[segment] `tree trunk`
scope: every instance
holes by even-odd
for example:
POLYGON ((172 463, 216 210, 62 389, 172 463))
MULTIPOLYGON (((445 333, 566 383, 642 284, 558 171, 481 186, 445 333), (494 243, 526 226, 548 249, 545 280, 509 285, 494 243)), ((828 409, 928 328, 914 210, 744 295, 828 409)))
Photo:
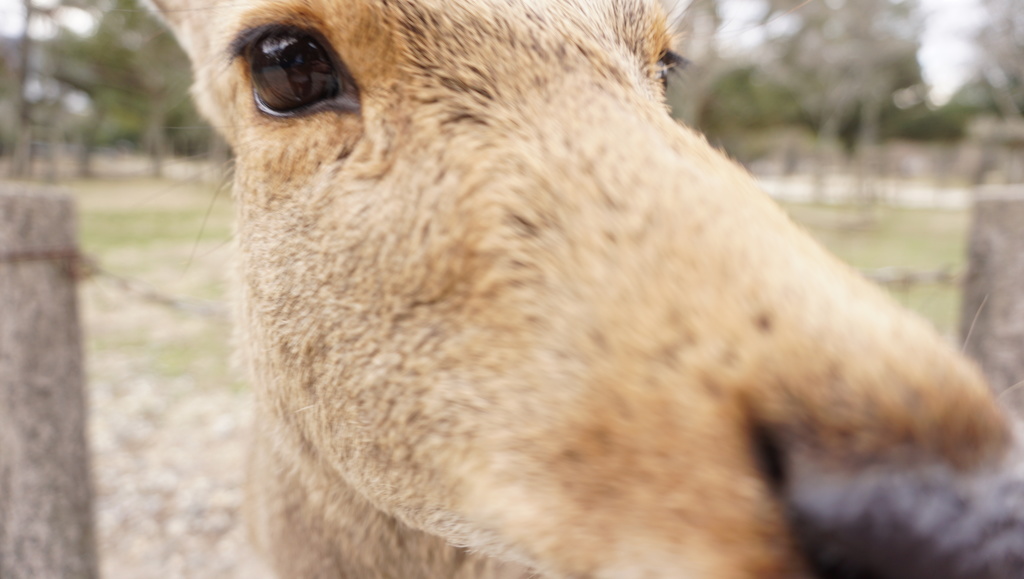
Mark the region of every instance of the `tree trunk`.
POLYGON ((166 154, 166 139, 164 134, 167 112, 166 98, 161 90, 150 96, 151 103, 148 115, 145 136, 146 147, 150 157, 150 174, 154 177, 163 177, 163 161, 166 154))
POLYGON ((77 152, 77 178, 90 178, 95 176, 93 161, 97 138, 104 119, 106 115, 106 111, 102 108, 99 108, 92 116, 82 132, 80 146, 77 152))
POLYGON ((961 316, 960 334, 966 352, 978 361, 995 391, 1002 392, 1024 382, 1024 227, 1024 186, 979 188, 975 195, 974 217, 970 234, 968 272, 965 280, 961 316))
POLYGON ((877 179, 879 171, 877 149, 881 124, 882 100, 872 96, 867 98, 861 105, 861 114, 860 125, 858 129, 857 154, 858 173, 857 180, 857 197, 862 210, 870 213, 878 201, 877 179))
POLYGON ((32 39, 29 33, 29 28, 34 11, 34 7, 31 0, 24 0, 23 4, 25 13, 24 29, 18 45, 19 60, 15 90, 15 141, 10 174, 12 178, 25 178, 31 175, 32 140, 31 111, 31 104, 26 95, 30 64, 30 54, 32 50, 32 39))
POLYGON ((813 202, 822 203, 827 201, 828 189, 827 177, 830 169, 831 154, 831 148, 838 139, 839 131, 839 114, 827 115, 818 132, 815 154, 816 158, 813 177, 813 202))
POLYGON ((1009 184, 1015 184, 1024 183, 1024 144, 1013 142, 1006 147, 1006 160, 1005 167, 1006 182, 1009 184))
POLYGON ((61 125, 62 121, 59 100, 50 115, 50 124, 47 131, 48 136, 47 153, 47 161, 45 178, 47 182, 52 183, 59 181, 61 174, 62 155, 64 147, 64 137, 61 125))
POLYGON ((82 361, 72 264, 75 250, 74 213, 70 198, 49 193, 31 193, 26 187, 0 188, 0 579, 56 578, 91 579, 98 577, 91 508, 91 489, 86 438, 86 408, 83 388, 82 361))
POLYGON ((1014 96, 1008 87, 1006 82, 1002 82, 994 77, 991 69, 988 69, 985 75, 987 82, 996 105, 1002 117, 1007 120, 1017 118, 1021 118, 1024 114, 1015 102, 1014 96))

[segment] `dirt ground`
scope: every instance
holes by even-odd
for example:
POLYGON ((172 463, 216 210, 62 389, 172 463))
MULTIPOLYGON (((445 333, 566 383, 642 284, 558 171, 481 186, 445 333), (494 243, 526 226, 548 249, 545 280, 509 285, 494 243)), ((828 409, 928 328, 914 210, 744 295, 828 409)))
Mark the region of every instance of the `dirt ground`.
POLYGON ((245 468, 245 443, 250 425, 251 395, 230 357, 230 322, 225 315, 202 315, 154 301, 153 294, 188 298, 214 312, 226 311, 226 276, 231 264, 230 201, 212 185, 135 180, 73 183, 80 210, 83 247, 104 269, 132 281, 128 283, 101 273, 81 283, 80 304, 86 342, 93 477, 102 576, 107 579, 186 578, 266 578, 260 559, 248 545, 241 514, 245 468))
MULTIPOLYGON (((209 383, 190 375, 171 376, 153 368, 152 360, 129 353, 93 352, 90 362, 91 439, 102 576, 108 579, 153 578, 199 578, 258 577, 258 560, 248 547, 240 513, 244 477, 246 433, 250 425, 250 392, 209 383)), ((155 306, 113 300, 96 287, 84 289, 83 303, 87 329, 104 324, 104 317, 115 313, 127 327, 137 324, 148 333, 180 332, 184 335, 203 331, 212 322, 181 320, 155 306)))

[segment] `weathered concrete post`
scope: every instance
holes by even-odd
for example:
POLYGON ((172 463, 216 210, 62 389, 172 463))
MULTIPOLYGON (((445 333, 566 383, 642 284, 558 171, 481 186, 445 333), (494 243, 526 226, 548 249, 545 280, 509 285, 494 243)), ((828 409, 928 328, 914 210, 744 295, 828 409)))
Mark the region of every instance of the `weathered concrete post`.
POLYGON ((92 579, 98 576, 92 517, 82 357, 73 270, 76 242, 73 205, 68 197, 20 185, 0 184, 0 579, 57 578, 92 579))
MULTIPOLYGON (((983 187, 977 190, 969 244, 969 263, 964 285, 964 298, 962 302, 960 336, 969 355, 978 361, 996 391, 1002 392, 1024 382, 1024 185, 983 187)), ((1016 401, 1024 398, 1013 396, 1016 401)))

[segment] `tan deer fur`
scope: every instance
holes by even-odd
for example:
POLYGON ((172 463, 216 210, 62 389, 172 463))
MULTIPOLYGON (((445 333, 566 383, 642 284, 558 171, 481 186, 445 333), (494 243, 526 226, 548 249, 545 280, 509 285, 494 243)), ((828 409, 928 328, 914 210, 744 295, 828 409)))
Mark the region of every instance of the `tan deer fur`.
POLYGON ((761 192, 746 172, 668 115, 655 68, 671 40, 665 17, 654 0, 156 0, 193 62, 199 107, 231 143, 237 158, 234 188, 238 209, 240 337, 258 400, 247 512, 255 541, 281 577, 414 578, 482 577, 756 579, 812 577, 778 489, 772 487, 756 441, 767 432, 791 469, 846 481, 878 465, 904 472, 935 465, 958 476, 994 467, 1012 444, 1008 425, 976 370, 930 329, 817 246, 761 192), (319 33, 347 66, 359 88, 360 110, 275 119, 256 109, 246 60, 230 51, 240 32, 271 23, 291 24, 319 33))

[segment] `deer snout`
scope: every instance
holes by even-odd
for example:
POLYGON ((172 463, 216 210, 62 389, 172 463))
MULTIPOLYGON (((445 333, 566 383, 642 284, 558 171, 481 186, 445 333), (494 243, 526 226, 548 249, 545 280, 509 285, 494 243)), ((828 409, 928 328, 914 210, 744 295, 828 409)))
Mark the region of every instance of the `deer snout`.
MULTIPOLYGON (((970 366, 951 354, 948 366, 934 362, 939 377, 958 376, 953 380, 926 380, 919 382, 864 383, 837 381, 843 388, 817 400, 815 409, 804 405, 811 397, 778 405, 766 414, 789 408, 752 429, 752 441, 762 478, 782 511, 786 530, 810 577, 817 579, 1006 579, 1024 577, 1024 462, 1020 460, 1020 438, 1012 439, 1005 415, 975 386, 970 366), (852 399, 845 390, 858 392, 852 399), (846 421, 857 415, 857 424, 846 421)), ((828 391, 831 386, 819 382, 818 389, 828 391)))
POLYGON ((522 479, 522 493, 540 516, 488 506, 480 518, 506 530, 540 560, 556 561, 554 576, 681 577, 700 579, 1005 579, 1024 577, 1024 469, 1011 467, 1009 427, 978 372, 930 329, 814 245, 741 174, 691 171, 685 159, 705 150, 682 135, 649 147, 633 124, 608 113, 603 128, 620 123, 619 140, 645 153, 642 165, 614 162, 623 145, 596 137, 575 139, 590 157, 564 155, 560 169, 585 166, 571 176, 573 186, 550 192, 538 182, 533 195, 570 206, 534 212, 552 217, 525 235, 515 260, 546 266, 536 285, 515 284, 503 295, 512 313, 524 288, 533 290, 528 304, 554 303, 546 317, 534 319, 529 339, 545 368, 541 382, 525 374, 521 381, 553 398, 556 391, 571 403, 550 403, 549 428, 536 440, 533 429, 505 445, 518 455, 503 480, 522 479))
POLYGON ((1024 470, 1006 464, 970 473, 958 473, 946 467, 933 465, 909 469, 888 465, 878 466, 855 474, 797 459, 789 468, 777 471, 780 497, 784 503, 794 538, 815 579, 1008 579, 1022 577, 1024 567, 1024 470))
MULTIPOLYGON (((1024 576, 1024 479, 1019 454, 1020 440, 1013 440, 1006 417, 979 385, 970 366, 951 353, 946 359, 932 358, 933 376, 920 368, 891 381, 862 381, 849 375, 819 389, 833 392, 813 402, 815 410, 803 405, 811 396, 789 408, 784 423, 754 431, 763 476, 781 506, 794 544, 815 579, 1010 579, 1024 576), (849 415, 857 416, 858 423, 847 422, 849 415)), ((900 369, 894 365, 876 375, 896 376, 915 365, 907 360, 900 369)))

